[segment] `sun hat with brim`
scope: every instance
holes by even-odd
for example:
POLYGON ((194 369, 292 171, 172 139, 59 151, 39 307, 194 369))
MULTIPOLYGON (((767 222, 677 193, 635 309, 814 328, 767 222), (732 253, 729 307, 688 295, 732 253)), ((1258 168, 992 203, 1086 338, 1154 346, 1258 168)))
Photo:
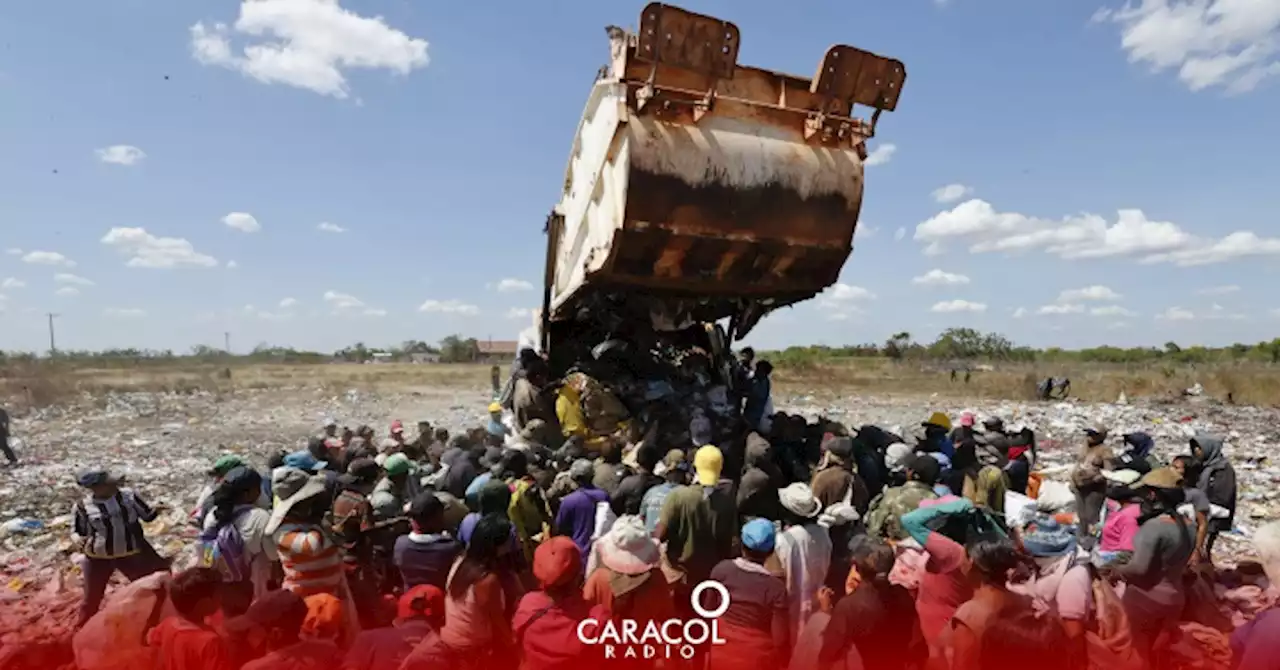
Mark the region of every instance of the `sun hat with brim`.
POLYGON ((287 454, 284 460, 284 465, 288 467, 314 472, 324 469, 328 465, 327 462, 318 460, 311 452, 303 450, 287 454))
POLYGON ((241 635, 255 629, 297 631, 301 628, 308 615, 308 606, 302 597, 289 590, 277 590, 269 592, 253 602, 244 615, 227 619, 224 623, 224 630, 234 635, 241 635))
POLYGON ((224 476, 233 469, 244 465, 243 461, 239 456, 233 455, 225 455, 218 458, 207 474, 211 476, 220 477, 224 476))
POLYGON ((784 509, 804 519, 817 517, 821 511, 823 505, 814 495, 809 485, 798 482, 789 485, 778 492, 779 499, 784 509))
POLYGON ((412 465, 407 456, 402 453, 396 453, 388 456, 383 464, 383 468, 389 476, 395 476, 408 474, 412 470, 412 465))
POLYGON ((293 507, 302 502, 326 493, 327 488, 324 478, 299 469, 286 466, 278 469, 273 473, 273 492, 278 499, 265 530, 268 535, 272 534, 277 530, 293 507))
POLYGON ((744 547, 751 551, 762 553, 772 552, 776 542, 776 531, 772 522, 762 518, 756 518, 743 525, 742 532, 742 542, 744 547))
POLYGON ((1142 477, 1137 483, 1132 486, 1135 488, 1152 488, 1169 490, 1182 488, 1182 478, 1173 468, 1165 467, 1153 470, 1142 477))
POLYGON ((658 565, 660 561, 660 550, 639 516, 624 516, 617 519, 611 529, 597 541, 600 561, 604 566, 615 572, 625 575, 638 575, 646 573, 658 565))
POLYGON ((1073 533, 1052 518, 1040 518, 1033 521, 1026 526, 1021 534, 1021 538, 1024 549, 1032 556, 1040 558, 1046 558, 1062 556, 1072 553, 1076 550, 1076 539, 1073 533))
POLYGON ((1142 477, 1141 473, 1134 470, 1124 469, 1125 470, 1102 471, 1102 476, 1110 482, 1125 485, 1132 485, 1142 477))
POLYGON ((106 470, 92 470, 81 473, 77 477, 77 484, 82 487, 87 488, 91 488, 97 486, 120 484, 126 478, 122 475, 117 475, 106 470))
POLYGON ((948 415, 942 412, 934 412, 926 421, 922 422, 922 426, 936 426, 949 431, 952 429, 952 423, 948 415))

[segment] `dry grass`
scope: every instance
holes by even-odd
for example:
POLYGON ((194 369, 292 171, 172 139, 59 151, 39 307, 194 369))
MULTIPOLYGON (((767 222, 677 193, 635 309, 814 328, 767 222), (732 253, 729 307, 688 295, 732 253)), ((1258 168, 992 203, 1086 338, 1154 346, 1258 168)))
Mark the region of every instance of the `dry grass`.
MULTIPOLYGON (((1260 364, 1183 367, 1096 364, 1054 365, 1010 364, 988 371, 973 371, 970 383, 950 382, 950 370, 915 363, 866 358, 816 364, 779 366, 774 375, 778 392, 831 396, 853 394, 916 395, 937 393, 946 397, 994 400, 1032 400, 1037 381, 1049 376, 1070 376, 1073 395, 1089 401, 1114 401, 1122 390, 1130 397, 1172 397, 1199 381, 1208 395, 1225 400, 1229 392, 1237 403, 1272 406, 1280 404, 1280 369, 1260 364)), ((40 407, 58 404, 85 394, 98 395, 110 391, 142 391, 231 393, 236 390, 293 387, 325 388, 337 393, 351 388, 404 392, 446 388, 483 388, 490 384, 490 366, 465 364, 414 365, 410 364, 357 365, 353 364, 242 364, 229 367, 192 364, 146 364, 131 368, 74 367, 58 362, 43 361, 35 364, 0 368, 0 403, 21 407, 40 407)))
POLYGON ((1035 398, 1036 383, 1050 376, 1071 378, 1073 396, 1090 401, 1114 401, 1123 390, 1130 398, 1151 397, 1174 397, 1198 382, 1203 386, 1206 394, 1225 401, 1230 393, 1236 403, 1269 406, 1280 405, 1280 369, 1265 364, 1249 363, 1197 366, 1132 365, 1089 363, 1066 364, 1011 364, 998 366, 992 371, 973 370, 969 385, 963 382, 963 370, 954 384, 950 380, 950 369, 909 362, 896 363, 885 359, 863 358, 813 365, 779 366, 775 374, 776 386, 785 392, 827 394, 872 393, 913 395, 934 393, 956 398, 1028 400, 1035 398))

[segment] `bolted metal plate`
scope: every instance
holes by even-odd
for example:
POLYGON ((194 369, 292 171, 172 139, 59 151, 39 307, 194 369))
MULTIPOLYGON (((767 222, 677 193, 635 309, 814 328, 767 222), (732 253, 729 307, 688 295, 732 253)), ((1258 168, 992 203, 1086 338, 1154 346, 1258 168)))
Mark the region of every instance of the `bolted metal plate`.
POLYGON ((828 49, 812 82, 811 93, 852 104, 858 104, 891 112, 896 108, 906 75, 905 67, 901 61, 887 58, 847 45, 835 45, 828 49))
POLYGON ((717 78, 732 78, 735 70, 740 42, 740 30, 732 23, 656 2, 646 6, 642 11, 636 50, 637 59, 682 68, 717 78))

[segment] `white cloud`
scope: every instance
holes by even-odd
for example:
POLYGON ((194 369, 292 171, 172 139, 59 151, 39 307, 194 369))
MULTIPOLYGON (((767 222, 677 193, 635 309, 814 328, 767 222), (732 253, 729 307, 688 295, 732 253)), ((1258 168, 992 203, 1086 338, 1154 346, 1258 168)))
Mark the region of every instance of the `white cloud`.
POLYGON ((1127 50, 1130 63, 1145 63, 1158 72, 1177 67, 1179 78, 1192 92, 1220 86, 1228 93, 1242 93, 1252 90, 1268 77, 1280 75, 1280 4, 1272 0, 1144 0, 1115 10, 1104 8, 1095 13, 1093 21, 1114 23, 1120 26, 1122 48, 1127 50))
POLYGON ((875 149, 869 152, 864 164, 866 166, 876 166, 885 164, 889 162, 896 152, 897 148, 895 144, 887 143, 878 145, 875 149))
POLYGON ((970 253, 1000 252, 1011 253, 1041 251, 1066 259, 1081 259, 1135 256, 1147 263, 1171 262, 1181 266, 1201 265, 1250 256, 1280 255, 1280 239, 1264 239, 1248 231, 1234 232, 1218 241, 1189 234, 1174 223, 1149 220, 1140 209, 1119 210, 1116 222, 1112 224, 1095 214, 1082 214, 1057 220, 1042 219, 1018 213, 997 212, 988 202, 972 198, 917 225, 914 239, 927 245, 925 253, 939 254, 947 242, 967 243, 970 253))
POLYGON ((435 300, 427 300, 419 307, 419 311, 424 312, 466 315, 474 315, 479 314, 479 308, 474 305, 465 303, 455 300, 447 300, 443 301, 435 300))
POLYGON ((171 269, 187 267, 215 267, 219 264, 215 258, 195 251, 192 244, 185 239, 154 236, 143 228, 114 227, 100 240, 104 244, 114 247, 122 253, 130 257, 126 264, 129 267, 160 269, 171 269))
POLYGON ((1090 308, 1090 314, 1094 316, 1136 317, 1137 313, 1118 305, 1109 305, 1107 306, 1090 308))
POLYGON ((74 297, 80 295, 80 291, 76 288, 67 286, 69 287, 58 288, 55 292, 55 296, 66 297, 74 297))
POLYGON ((955 202, 969 196, 973 193, 973 189, 962 184, 954 183, 939 188, 933 191, 931 195, 936 202, 945 204, 955 202))
POLYGON ((361 300, 351 295, 330 290, 323 293, 323 300, 331 305, 334 309, 339 310, 363 308, 364 304, 361 300))
POLYGON ((29 264, 48 265, 71 267, 75 267, 76 263, 58 252, 40 251, 33 251, 25 254, 22 258, 22 261, 29 264))
POLYGON ((855 229, 855 237, 859 239, 866 239, 875 237, 879 233, 880 228, 863 223, 859 223, 855 229))
POLYGON ((6 254, 15 256, 19 256, 23 254, 23 250, 19 248, 6 248, 6 254))
POLYGON ((1192 312, 1183 308, 1174 306, 1169 308, 1155 318, 1165 320, 1191 320, 1196 317, 1192 312))
POLYGON ((384 317, 388 314, 387 310, 379 308, 369 308, 363 311, 364 316, 380 317, 384 317))
POLYGON ((973 302, 961 299, 939 302, 930 307, 932 312, 943 313, 955 313, 962 312, 981 313, 986 311, 987 305, 983 303, 973 302))
POLYGON ((895 232, 894 237, 895 241, 900 241, 905 238, 908 230, 904 227, 899 227, 895 232))
POLYGON ((971 279, 964 275, 946 272, 940 269, 933 269, 923 275, 915 277, 911 280, 913 284, 931 286, 949 286, 969 284, 971 279))
POLYGON ((496 284, 496 289, 500 292, 529 291, 534 289, 533 284, 525 280, 510 278, 504 278, 496 284))
POLYGON ((23 288, 27 285, 25 282, 17 278, 9 277, 0 282, 0 289, 18 289, 23 288))
POLYGON ((98 149, 95 152, 98 158, 101 162, 126 166, 131 166, 143 160, 146 156, 145 152, 137 147, 129 145, 115 145, 98 149))
POLYGON ((224 266, 229 269, 234 269, 238 268, 238 262, 234 260, 228 260, 224 266))
POLYGON ((1028 314, 1028 310, 1023 307, 1018 307, 1013 313, 1013 318, 1018 319, 1024 318, 1028 314))
POLYGON ((1237 285, 1224 285, 1222 286, 1210 287, 1197 291, 1197 294, 1207 296, 1225 295, 1238 292, 1242 289, 1237 285))
POLYGON ((229 227, 247 233, 254 233, 261 231, 261 226, 255 217, 248 213, 242 212, 233 212, 228 214, 221 219, 224 224, 229 227))
POLYGON ((346 229, 336 224, 328 222, 323 222, 317 225, 317 229, 324 232, 335 233, 341 233, 346 232, 346 229))
POLYGON ((867 289, 859 286, 837 283, 828 289, 823 294, 823 300, 842 302, 849 302, 875 299, 876 295, 867 289))
POLYGON ((1052 304, 1040 307, 1037 311, 1038 314, 1047 315, 1062 315, 1083 313, 1084 307, 1078 304, 1052 304))
POLYGON ((287 297, 279 302, 279 308, 290 308, 295 306, 299 303, 295 298, 287 297))
POLYGON ((54 275, 55 283, 68 285, 89 286, 95 285, 94 281, 73 274, 65 273, 58 273, 54 275))
POLYGON ((107 316, 117 318, 136 318, 145 317, 147 314, 145 310, 137 308, 106 308, 103 313, 107 316))
POLYGON ((508 319, 515 319, 530 318, 532 314, 532 310, 527 308, 511 308, 506 315, 508 319))
POLYGON ((1082 301, 1103 301, 1118 300, 1123 297, 1108 287, 1100 285, 1093 285, 1088 287, 1077 289, 1065 290, 1058 296, 1058 302, 1063 303, 1082 301))
POLYGON ((221 22, 210 25, 200 22, 190 27, 193 57, 202 64, 226 67, 266 84, 283 84, 342 99, 351 95, 346 71, 354 69, 387 70, 403 75, 428 64, 427 43, 389 26, 381 16, 365 17, 340 6, 338 0, 243 0, 238 18, 231 27, 221 22), (231 40, 237 34, 248 42, 241 48, 234 47, 231 40))

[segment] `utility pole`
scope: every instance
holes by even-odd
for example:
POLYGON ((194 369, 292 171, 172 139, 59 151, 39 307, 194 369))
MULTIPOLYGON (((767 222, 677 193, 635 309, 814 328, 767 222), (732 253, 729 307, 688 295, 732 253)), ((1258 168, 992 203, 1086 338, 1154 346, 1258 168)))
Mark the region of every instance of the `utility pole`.
POLYGON ((230 343, 230 332, 226 331, 224 334, 224 352, 229 356, 231 352, 230 343))
POLYGON ((54 319, 61 315, 53 313, 47 313, 50 345, 50 358, 56 356, 57 351, 55 334, 54 319))

